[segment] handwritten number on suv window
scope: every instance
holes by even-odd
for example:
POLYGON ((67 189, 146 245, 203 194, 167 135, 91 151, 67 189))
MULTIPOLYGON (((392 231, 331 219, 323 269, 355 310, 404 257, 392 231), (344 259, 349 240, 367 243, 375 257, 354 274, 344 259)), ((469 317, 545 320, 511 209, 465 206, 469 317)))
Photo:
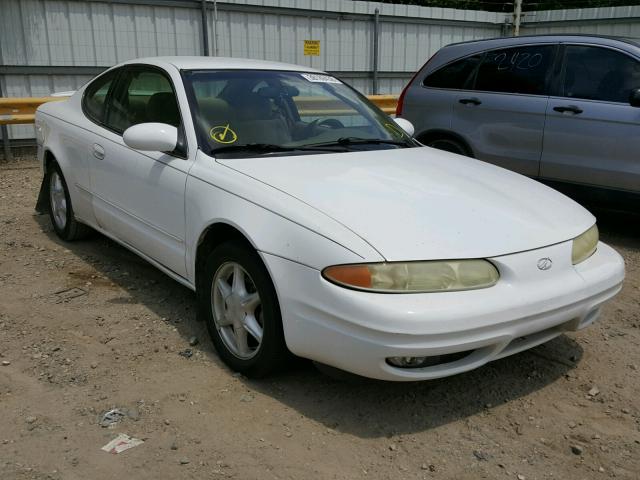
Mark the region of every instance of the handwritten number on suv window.
POLYGON ((532 54, 528 52, 515 52, 509 57, 506 52, 503 52, 494 56, 493 63, 497 64, 497 71, 506 71, 514 69, 525 70, 534 68, 541 64, 543 57, 541 53, 536 53, 532 54))

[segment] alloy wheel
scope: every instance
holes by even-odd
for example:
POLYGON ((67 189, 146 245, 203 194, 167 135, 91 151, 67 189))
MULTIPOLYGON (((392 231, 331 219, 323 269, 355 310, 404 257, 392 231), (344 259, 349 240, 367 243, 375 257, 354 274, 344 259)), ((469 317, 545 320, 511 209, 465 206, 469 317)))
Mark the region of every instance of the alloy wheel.
POLYGON ((61 230, 65 229, 67 222, 67 202, 65 188, 61 176, 56 170, 50 173, 49 188, 50 204, 56 226, 61 230))
POLYGON ((212 310, 215 326, 225 346, 232 354, 241 359, 246 360, 252 358, 258 353, 263 339, 264 325, 261 299, 254 282, 251 277, 241 265, 235 262, 226 262, 221 265, 214 275, 211 287, 212 310))

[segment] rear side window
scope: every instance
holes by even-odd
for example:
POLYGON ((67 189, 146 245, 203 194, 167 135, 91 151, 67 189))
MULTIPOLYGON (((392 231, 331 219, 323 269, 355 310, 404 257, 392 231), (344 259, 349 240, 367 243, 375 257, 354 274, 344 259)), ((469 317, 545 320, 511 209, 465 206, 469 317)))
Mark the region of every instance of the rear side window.
POLYGON ((600 47, 575 45, 566 47, 565 54, 565 70, 562 96, 574 98, 626 103, 629 101, 630 90, 640 87, 640 63, 623 53, 600 47))
POLYGON ((479 54, 456 61, 445 66, 434 72, 425 78, 423 85, 429 87, 455 89, 469 89, 472 79, 472 74, 481 61, 483 54, 479 54))
POLYGON ((108 92, 112 85, 118 73, 118 70, 112 70, 93 81, 86 89, 83 98, 83 110, 86 115, 95 122, 102 123, 104 118, 104 111, 105 103, 108 92))
POLYGON ((477 72, 475 84, 475 90, 505 93, 511 93, 541 95, 546 93, 547 74, 553 61, 555 47, 550 45, 541 45, 539 46, 527 46, 495 50, 487 52, 477 72))

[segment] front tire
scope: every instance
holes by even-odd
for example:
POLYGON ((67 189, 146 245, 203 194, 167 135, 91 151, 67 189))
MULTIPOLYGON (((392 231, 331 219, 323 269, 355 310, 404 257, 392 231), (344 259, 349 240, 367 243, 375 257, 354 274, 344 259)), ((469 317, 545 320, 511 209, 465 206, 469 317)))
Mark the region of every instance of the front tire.
POLYGON ((66 241, 71 241, 83 238, 90 232, 89 227, 79 222, 75 218, 67 185, 58 163, 54 163, 48 168, 46 183, 48 198, 48 211, 54 230, 59 238, 66 241))
POLYGON ((465 156, 471 156, 471 155, 467 147, 460 142, 450 138, 445 137, 441 138, 432 139, 425 144, 430 147, 457 154, 465 156))
POLYGON ((281 368, 287 359, 288 353, 284 340, 280 309, 274 286, 265 267, 257 253, 251 247, 228 242, 216 247, 207 257, 198 292, 201 312, 203 312, 209 333, 220 357, 230 368, 252 378, 263 377, 281 368))

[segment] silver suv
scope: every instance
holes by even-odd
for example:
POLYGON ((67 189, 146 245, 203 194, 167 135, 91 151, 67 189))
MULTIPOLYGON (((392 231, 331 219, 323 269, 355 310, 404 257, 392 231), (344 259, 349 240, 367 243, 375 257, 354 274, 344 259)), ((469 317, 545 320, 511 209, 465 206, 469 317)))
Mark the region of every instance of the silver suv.
POLYGON ((417 139, 429 146, 474 157, 562 187, 588 186, 591 197, 595 191, 610 199, 612 193, 620 193, 625 201, 629 199, 636 205, 640 191, 640 107, 640 45, 640 41, 618 38, 577 35, 502 38, 453 44, 440 49, 412 79, 399 99, 397 115, 414 123, 417 139))

